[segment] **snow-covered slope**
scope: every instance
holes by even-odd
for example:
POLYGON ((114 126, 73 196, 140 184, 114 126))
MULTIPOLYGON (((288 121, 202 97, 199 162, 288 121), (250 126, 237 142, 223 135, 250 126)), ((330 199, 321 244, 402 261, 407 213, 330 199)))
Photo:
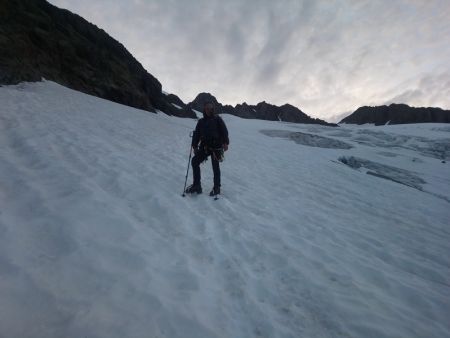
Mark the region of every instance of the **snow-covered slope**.
MULTIPOLYGON (((359 337, 450 337, 450 202, 449 126, 433 124, 377 127, 366 126, 334 128, 240 119, 232 116, 223 116, 230 131, 231 145, 222 166, 223 196, 218 202, 205 195, 181 198, 190 140, 189 135, 196 121, 141 111, 69 90, 51 82, 0 87, 0 337, 359 337)), ((212 186, 210 160, 202 168, 204 191, 212 186)))

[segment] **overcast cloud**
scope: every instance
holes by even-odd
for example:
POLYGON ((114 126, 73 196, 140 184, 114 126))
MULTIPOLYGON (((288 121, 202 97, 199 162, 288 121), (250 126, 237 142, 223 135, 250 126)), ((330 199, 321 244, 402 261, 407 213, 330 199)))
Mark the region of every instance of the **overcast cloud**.
POLYGON ((192 101, 199 92, 211 92, 220 102, 234 105, 245 101, 253 105, 263 100, 276 104, 291 103, 314 117, 328 118, 339 113, 352 111, 362 105, 375 105, 396 102, 419 106, 439 106, 450 110, 450 1, 446 0, 335 0, 314 1, 310 0, 225 0, 50 0, 52 4, 71 10, 102 28, 119 41, 162 83, 164 90, 178 95, 186 102, 192 101))

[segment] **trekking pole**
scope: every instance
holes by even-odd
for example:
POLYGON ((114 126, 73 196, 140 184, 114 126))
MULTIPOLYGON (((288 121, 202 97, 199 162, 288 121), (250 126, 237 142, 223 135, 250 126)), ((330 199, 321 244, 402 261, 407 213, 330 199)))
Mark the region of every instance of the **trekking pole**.
MULTIPOLYGON (((190 149, 188 162, 186 175, 185 177, 185 181, 183 190, 182 197, 185 197, 185 193, 187 181, 188 175, 190 164, 192 152, 192 147, 190 144, 190 149)), ((192 132, 188 135, 192 138, 192 132)))

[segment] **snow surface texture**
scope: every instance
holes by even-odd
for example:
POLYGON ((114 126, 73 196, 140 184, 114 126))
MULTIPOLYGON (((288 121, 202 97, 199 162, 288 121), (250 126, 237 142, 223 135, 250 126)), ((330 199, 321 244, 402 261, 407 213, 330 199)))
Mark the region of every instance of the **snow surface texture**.
MULTIPOLYGON (((348 126, 335 128, 243 119, 223 115, 230 132, 231 146, 222 165, 222 198, 217 202, 206 195, 181 198, 190 142, 189 135, 196 121, 140 111, 70 90, 51 82, 0 87, 0 337, 9 337, 378 337, 450 337, 450 169, 448 161, 449 127, 437 124, 381 126, 348 126), (417 178, 412 186, 364 173, 363 169, 395 172, 399 178, 406 172, 417 178), (358 164, 352 168, 337 159, 353 157, 358 164), (261 130, 280 130, 279 137, 268 137, 261 130), (353 148, 327 147, 342 142, 353 148), (285 136, 301 131, 293 141, 285 136)), ((207 192, 212 184, 210 161, 202 165, 203 187, 207 192)))

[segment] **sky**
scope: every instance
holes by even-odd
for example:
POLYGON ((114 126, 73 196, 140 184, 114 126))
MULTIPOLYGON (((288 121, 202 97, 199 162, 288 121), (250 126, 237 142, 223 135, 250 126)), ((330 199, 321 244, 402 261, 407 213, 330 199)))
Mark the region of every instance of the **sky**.
POLYGON ((286 103, 293 104, 309 115, 333 121, 365 105, 377 105, 393 103, 404 103, 414 106, 431 106, 450 109, 450 9, 450 0, 260 0, 59 0, 49 0, 52 4, 75 12, 104 30, 124 45, 146 69, 161 82, 164 91, 176 94, 186 103, 192 101, 199 92, 211 92, 221 103, 233 105, 244 102, 254 104, 264 101, 279 105, 286 103))

